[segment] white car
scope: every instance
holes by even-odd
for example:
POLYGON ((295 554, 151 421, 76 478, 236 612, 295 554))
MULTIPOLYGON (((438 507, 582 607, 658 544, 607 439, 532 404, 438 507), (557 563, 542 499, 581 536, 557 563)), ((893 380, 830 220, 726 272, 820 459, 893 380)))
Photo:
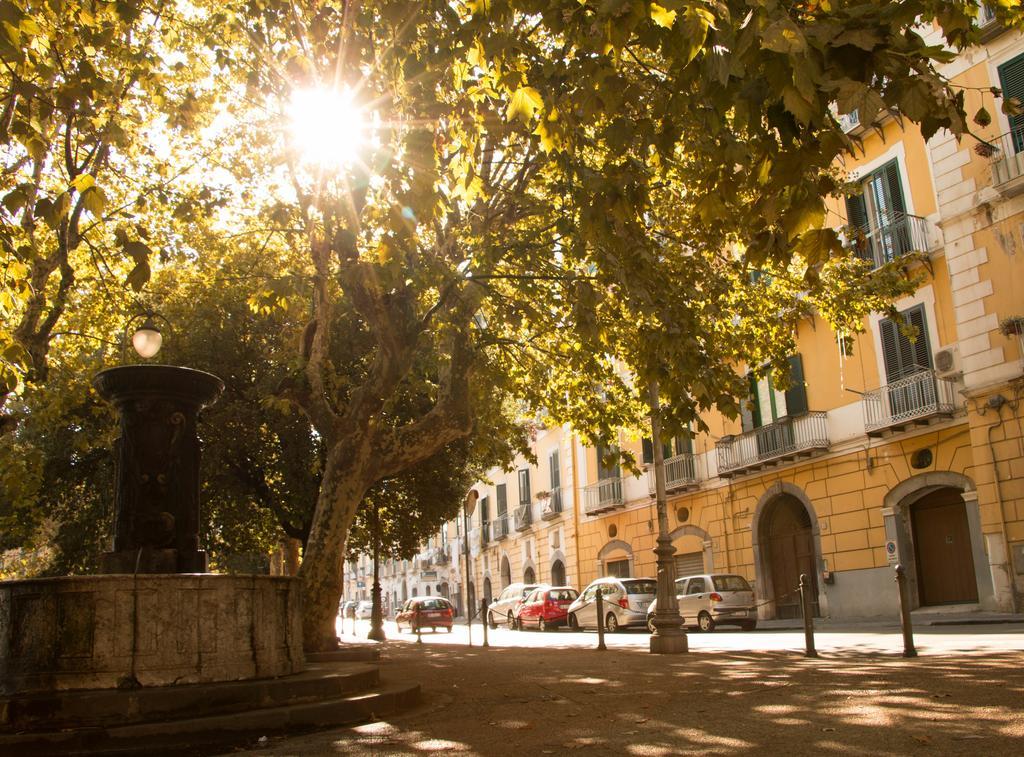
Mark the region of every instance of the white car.
POLYGON ((646 620, 648 607, 654 600, 656 593, 656 580, 649 578, 626 578, 604 577, 593 581, 568 608, 568 624, 571 630, 584 630, 588 628, 597 628, 599 621, 597 614, 597 591, 601 591, 603 603, 603 627, 610 632, 615 632, 621 629, 631 627, 644 627, 646 620))
MULTIPOLYGON (((733 574, 704 574, 683 577, 676 580, 677 599, 680 613, 685 624, 706 632, 711 631, 718 625, 738 625, 745 631, 755 630, 757 623, 757 612, 752 589, 744 577, 733 574)), ((652 618, 656 610, 656 602, 652 602, 648 610, 648 628, 653 632, 652 618)))
POLYGON ((360 601, 356 607, 355 616, 358 619, 370 619, 372 614, 372 602, 368 600, 360 601))

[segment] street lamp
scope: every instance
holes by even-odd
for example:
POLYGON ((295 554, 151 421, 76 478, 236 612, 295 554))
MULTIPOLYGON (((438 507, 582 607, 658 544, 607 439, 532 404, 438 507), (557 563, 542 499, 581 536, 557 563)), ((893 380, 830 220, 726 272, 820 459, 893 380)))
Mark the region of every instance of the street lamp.
POLYGON ((134 350, 142 359, 150 359, 158 353, 162 346, 163 337, 160 327, 156 324, 156 319, 163 321, 166 326, 170 327, 170 322, 164 317, 154 311, 149 310, 137 314, 131 317, 126 324, 124 337, 122 341, 122 363, 126 357, 127 343, 131 343, 134 350), (141 319, 145 320, 132 331, 133 327, 141 319))
POLYGON ((466 603, 467 637, 469 641, 469 646, 472 646, 472 627, 471 622, 473 609, 470 588, 471 581, 470 566, 469 523, 475 509, 479 494, 474 488, 467 493, 464 503, 464 526, 463 530, 464 536, 463 542, 465 563, 465 571, 464 582, 466 597, 466 603))
POLYGON ((675 571, 673 561, 675 550, 669 535, 666 496, 666 486, 658 382, 651 381, 648 388, 653 441, 656 501, 659 530, 655 552, 657 556, 657 588, 656 601, 657 607, 652 623, 655 629, 650 638, 650 652, 657 654, 671 654, 688 652, 687 634, 682 630, 682 619, 679 614, 675 588, 675 571))
POLYGON ((377 641, 385 641, 386 637, 383 626, 381 587, 379 576, 379 560, 380 544, 379 521, 379 508, 375 499, 373 507, 373 584, 371 594, 372 603, 371 616, 371 627, 367 639, 377 641))

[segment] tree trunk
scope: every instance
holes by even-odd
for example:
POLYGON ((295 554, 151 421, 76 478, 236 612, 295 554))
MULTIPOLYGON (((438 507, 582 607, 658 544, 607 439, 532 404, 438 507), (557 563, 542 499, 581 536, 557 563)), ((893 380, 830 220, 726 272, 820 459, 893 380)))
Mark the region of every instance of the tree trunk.
POLYGON ((350 450, 336 449, 328 453, 313 521, 299 573, 303 586, 303 638, 306 651, 323 651, 336 648, 338 643, 335 625, 338 606, 342 591, 342 574, 345 540, 359 505, 372 482, 366 474, 361 460, 355 459, 350 450))

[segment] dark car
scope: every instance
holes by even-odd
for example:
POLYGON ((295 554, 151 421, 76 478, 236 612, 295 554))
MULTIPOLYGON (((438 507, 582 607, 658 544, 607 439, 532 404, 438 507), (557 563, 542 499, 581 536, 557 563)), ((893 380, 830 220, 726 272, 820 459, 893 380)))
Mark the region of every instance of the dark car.
POLYGON ((404 605, 396 617, 396 624, 400 633, 404 625, 411 633, 418 629, 430 628, 435 631, 439 628, 446 628, 450 634, 452 628, 454 607, 448 600, 441 597, 427 597, 410 598, 404 605))
POLYGON ((567 623, 567 609, 577 597, 578 593, 574 588, 566 586, 553 587, 543 586, 536 589, 527 596, 518 607, 516 611, 517 626, 521 630, 532 627, 544 631, 557 628, 567 623))

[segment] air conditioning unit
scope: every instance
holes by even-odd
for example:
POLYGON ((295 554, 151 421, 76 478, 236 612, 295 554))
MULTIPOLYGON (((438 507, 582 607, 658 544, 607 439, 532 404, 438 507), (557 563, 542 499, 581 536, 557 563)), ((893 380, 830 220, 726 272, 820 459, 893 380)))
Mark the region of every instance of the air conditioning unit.
POLYGON ((959 352, 957 346, 948 346, 940 349, 934 353, 933 360, 937 377, 944 378, 957 378, 962 376, 961 362, 959 352))

